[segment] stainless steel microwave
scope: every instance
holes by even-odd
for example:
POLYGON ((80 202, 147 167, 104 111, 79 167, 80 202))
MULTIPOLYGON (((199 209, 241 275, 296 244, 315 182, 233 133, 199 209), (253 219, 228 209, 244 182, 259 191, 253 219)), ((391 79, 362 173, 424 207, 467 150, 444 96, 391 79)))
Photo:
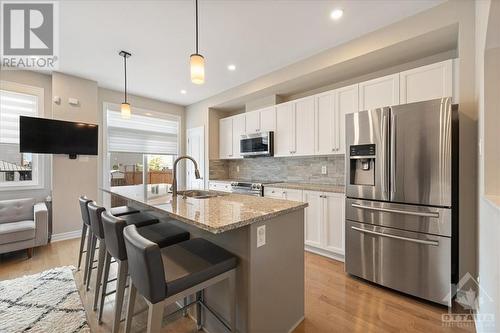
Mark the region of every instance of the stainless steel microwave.
POLYGON ((243 157, 274 156, 274 132, 270 131, 269 132, 265 132, 248 134, 242 135, 240 141, 240 153, 243 157))

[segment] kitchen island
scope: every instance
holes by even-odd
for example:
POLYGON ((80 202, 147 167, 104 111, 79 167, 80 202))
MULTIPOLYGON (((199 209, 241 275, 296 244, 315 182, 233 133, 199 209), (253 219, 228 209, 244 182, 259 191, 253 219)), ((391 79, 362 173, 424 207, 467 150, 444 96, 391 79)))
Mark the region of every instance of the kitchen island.
MULTIPOLYGON (((190 232, 192 238, 202 237, 226 249, 236 255, 239 259, 237 270, 237 332, 290 332, 304 319, 304 211, 306 203, 235 194, 220 193, 216 196, 204 198, 186 197, 180 194, 175 198, 167 192, 168 184, 158 185, 146 185, 119 186, 101 190, 110 195, 126 200, 128 205, 147 211, 162 220, 175 219, 173 223, 190 232)), ((210 307, 225 318, 229 317, 228 300, 228 287, 224 281, 206 290, 205 300, 210 307)), ((209 332, 226 332, 225 328, 206 311, 203 316, 204 327, 209 332)))

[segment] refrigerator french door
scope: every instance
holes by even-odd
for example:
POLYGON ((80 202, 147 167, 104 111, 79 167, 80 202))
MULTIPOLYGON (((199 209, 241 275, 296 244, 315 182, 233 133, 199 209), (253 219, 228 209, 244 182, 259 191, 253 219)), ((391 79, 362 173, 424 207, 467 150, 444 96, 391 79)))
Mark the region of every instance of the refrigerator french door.
POLYGON ((396 290, 446 305, 451 303, 452 283, 457 280, 457 264, 458 240, 456 180, 457 170, 457 138, 456 105, 451 105, 451 97, 435 100, 377 109, 346 115, 346 141, 348 149, 346 160, 346 272, 396 290))

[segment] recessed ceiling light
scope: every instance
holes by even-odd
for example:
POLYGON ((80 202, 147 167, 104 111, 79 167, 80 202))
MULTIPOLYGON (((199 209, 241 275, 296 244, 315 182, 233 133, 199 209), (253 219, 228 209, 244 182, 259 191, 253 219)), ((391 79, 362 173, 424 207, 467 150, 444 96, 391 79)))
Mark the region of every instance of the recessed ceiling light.
POLYGON ((180 91, 181 94, 187 94, 187 91, 183 89, 183 90, 180 91))
POLYGON ((145 115, 148 116, 152 116, 152 114, 148 112, 146 112, 145 115))
POLYGON ((231 64, 227 66, 227 69, 230 71, 234 71, 236 70, 236 66, 233 64, 231 64))
POLYGON ((331 19, 336 20, 340 19, 343 15, 343 10, 341 9, 334 9, 331 13, 330 15, 331 19))

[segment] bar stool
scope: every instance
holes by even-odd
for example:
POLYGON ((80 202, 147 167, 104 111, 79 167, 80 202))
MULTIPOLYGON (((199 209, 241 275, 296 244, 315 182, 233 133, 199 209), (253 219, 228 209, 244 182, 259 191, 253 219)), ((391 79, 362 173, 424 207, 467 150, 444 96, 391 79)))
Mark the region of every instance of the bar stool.
MULTIPOLYGON (((99 292, 99 285, 101 282, 102 272, 106 251, 106 245, 104 241, 104 233, 102 225, 101 214, 105 211, 105 207, 98 206, 94 201, 87 204, 90 219, 91 231, 92 236, 90 246, 90 256, 89 263, 92 263, 87 274, 86 287, 87 292, 90 288, 90 283, 92 272, 92 266, 97 245, 97 241, 99 241, 99 246, 97 270, 96 285, 94 300, 94 305, 93 309, 96 311, 99 292)), ((126 214, 120 217, 123 219, 129 224, 136 224, 139 226, 145 226, 157 223, 160 221, 156 218, 146 213, 136 213, 132 214, 126 214)))
MULTIPOLYGON (((90 246, 91 234, 89 233, 87 237, 87 232, 90 227, 89 213, 88 212, 87 204, 93 201, 85 196, 80 196, 79 201, 81 211, 82 221, 82 231, 79 252, 77 270, 80 270, 81 262, 84 253, 87 253, 90 246), (87 249, 84 250, 85 238, 88 238, 87 241, 87 249)), ((120 216, 137 213, 141 211, 134 208, 127 206, 120 206, 109 209, 114 216, 120 216)), ((84 271, 84 283, 87 278, 88 264, 87 259, 90 257, 86 254, 86 261, 84 271)))
MULTIPOLYGON (((105 259, 104 272, 102 279, 101 295, 98 316, 99 323, 101 323, 105 297, 107 296, 107 286, 111 259, 114 258, 118 263, 115 303, 112 331, 114 333, 119 331, 126 279, 128 272, 128 265, 127 256, 123 234, 123 230, 127 225, 122 216, 119 219, 108 212, 102 212, 102 222, 104 231, 107 254, 105 259)), ((157 244, 160 248, 172 245, 189 239, 190 233, 178 227, 167 221, 163 221, 158 223, 142 227, 137 229, 140 235, 157 244)))
POLYGON ((144 297, 148 305, 148 320, 147 333, 160 332, 162 322, 164 305, 170 304, 192 294, 196 294, 197 314, 197 325, 201 330, 201 306, 208 310, 230 331, 235 332, 236 316, 236 301, 235 278, 237 259, 234 255, 224 249, 201 238, 192 239, 161 249, 158 245, 143 237, 135 226, 127 226, 124 230, 124 236, 129 265, 129 272, 131 279, 125 329, 126 333, 130 332, 136 294, 137 290, 144 297), (227 279, 229 283, 231 299, 229 303, 230 309, 230 324, 226 322, 205 305, 202 295, 203 289, 227 279), (184 264, 179 267, 180 262, 184 264))
POLYGON ((86 253, 86 258, 84 270, 84 281, 86 281, 86 277, 88 270, 88 262, 89 256, 88 254, 90 246, 91 233, 88 229, 90 228, 90 223, 88 210, 87 205, 92 201, 85 196, 80 196, 79 201, 81 211, 82 225, 82 231, 79 252, 77 269, 80 269, 83 253, 86 253), (85 238, 87 238, 87 244, 86 248, 84 251, 85 238), (89 232, 87 237, 87 230, 89 232))

